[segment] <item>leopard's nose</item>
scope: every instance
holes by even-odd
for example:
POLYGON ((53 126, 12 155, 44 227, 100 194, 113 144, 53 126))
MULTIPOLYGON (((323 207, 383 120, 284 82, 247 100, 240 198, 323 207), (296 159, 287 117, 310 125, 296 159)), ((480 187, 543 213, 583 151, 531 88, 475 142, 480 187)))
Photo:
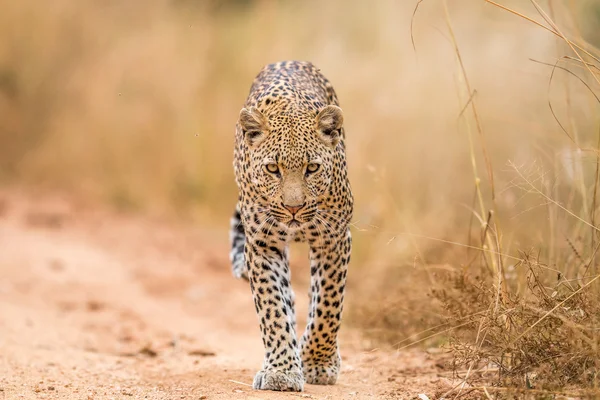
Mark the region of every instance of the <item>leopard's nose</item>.
POLYGON ((295 215, 299 210, 303 208, 305 204, 304 204, 297 206, 293 206, 284 204, 284 207, 293 215, 295 215))

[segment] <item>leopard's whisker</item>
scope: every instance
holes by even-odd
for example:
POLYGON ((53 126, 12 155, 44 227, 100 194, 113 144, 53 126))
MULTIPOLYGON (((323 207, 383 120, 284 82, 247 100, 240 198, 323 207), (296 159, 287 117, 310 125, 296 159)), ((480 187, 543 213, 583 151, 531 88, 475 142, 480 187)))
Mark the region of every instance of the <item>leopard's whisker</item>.
POLYGON ((260 232, 262 228, 267 222, 272 217, 269 215, 268 214, 265 218, 259 225, 254 233, 248 236, 251 240, 252 239, 260 232))
POLYGON ((328 222, 321 217, 320 216, 316 216, 317 221, 319 222, 327 228, 335 233, 337 233, 337 230, 332 227, 328 222))
POLYGON ((336 222, 343 225, 349 223, 349 221, 342 217, 334 215, 326 210, 322 209, 320 209, 317 211, 323 215, 325 215, 336 222))
MULTIPOLYGON (((318 233, 318 237, 322 239, 324 237, 322 229, 320 228, 318 224, 315 224, 318 233)), ((322 222, 320 223, 327 228, 323 223, 322 219, 317 216, 317 218, 316 216, 318 222, 322 222)))
MULTIPOLYGON (((343 229, 343 224, 340 222, 338 222, 337 221, 335 229, 331 224, 329 220, 328 222, 323 216, 319 215, 320 220, 327 223, 327 225, 331 231, 332 230, 335 233, 337 233, 343 229)), ((335 220, 335 217, 329 214, 321 214, 325 216, 335 220)))

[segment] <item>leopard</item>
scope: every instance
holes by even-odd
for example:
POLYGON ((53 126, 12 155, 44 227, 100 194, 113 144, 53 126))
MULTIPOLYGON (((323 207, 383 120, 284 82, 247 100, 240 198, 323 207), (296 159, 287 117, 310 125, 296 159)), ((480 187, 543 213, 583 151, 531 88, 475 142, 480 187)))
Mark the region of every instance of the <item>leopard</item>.
POLYGON ((264 66, 253 82, 236 124, 233 163, 235 179, 239 195, 230 223, 231 263, 233 276, 248 280, 259 324, 264 350, 263 366, 255 375, 252 387, 258 390, 289 391, 304 391, 304 384, 333 385, 337 381, 341 366, 338 335, 341 324, 348 268, 351 256, 352 238, 350 228, 354 201, 349 180, 346 156, 344 115, 332 85, 315 65, 306 61, 282 61, 264 66), (297 337, 294 293, 292 289, 289 262, 289 245, 293 242, 308 243, 310 268, 309 302, 307 323, 301 338, 297 337))

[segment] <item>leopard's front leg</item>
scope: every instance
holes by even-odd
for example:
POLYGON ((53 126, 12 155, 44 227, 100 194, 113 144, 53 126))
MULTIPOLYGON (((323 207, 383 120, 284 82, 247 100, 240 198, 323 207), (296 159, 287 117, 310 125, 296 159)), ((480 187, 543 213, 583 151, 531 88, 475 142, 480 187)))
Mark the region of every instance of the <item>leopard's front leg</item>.
POLYGON ((263 367, 254 377, 253 389, 287 391, 303 391, 304 380, 298 348, 294 323, 295 322, 290 283, 290 275, 285 242, 276 243, 268 237, 260 237, 260 232, 258 237, 247 238, 245 249, 245 257, 249 274, 249 280, 260 325, 265 352, 263 367))
POLYGON ((347 271, 351 250, 351 238, 350 231, 345 228, 343 236, 324 238, 311 244, 310 248, 311 270, 311 300, 309 308, 309 320, 304 334, 301 341, 301 354, 304 376, 307 383, 316 384, 335 384, 339 373, 341 364, 337 336, 341 321, 347 271))

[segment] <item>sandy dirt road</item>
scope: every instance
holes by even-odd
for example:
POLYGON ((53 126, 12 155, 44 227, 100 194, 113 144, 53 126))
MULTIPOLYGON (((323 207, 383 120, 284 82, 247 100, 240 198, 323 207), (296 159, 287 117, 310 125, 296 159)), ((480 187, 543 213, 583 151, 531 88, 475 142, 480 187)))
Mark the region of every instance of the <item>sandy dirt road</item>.
MULTIPOLYGON (((249 288, 245 282, 233 279, 229 272, 226 231, 211 232, 198 226, 185 226, 107 212, 95 207, 79 205, 56 197, 25 195, 13 191, 0 193, 0 399, 315 399, 414 399, 422 392, 432 399, 447 389, 447 380, 441 377, 435 359, 421 351, 392 352, 369 348, 355 331, 343 327, 341 340, 343 367, 338 384, 330 387, 307 385, 303 393, 254 392, 249 385, 262 360, 262 346, 249 288)), ((307 296, 297 295, 300 323, 305 322, 307 296)), ((306 288, 301 285, 295 290, 301 294, 306 288)), ((307 271, 298 269, 296 275, 307 271)))

